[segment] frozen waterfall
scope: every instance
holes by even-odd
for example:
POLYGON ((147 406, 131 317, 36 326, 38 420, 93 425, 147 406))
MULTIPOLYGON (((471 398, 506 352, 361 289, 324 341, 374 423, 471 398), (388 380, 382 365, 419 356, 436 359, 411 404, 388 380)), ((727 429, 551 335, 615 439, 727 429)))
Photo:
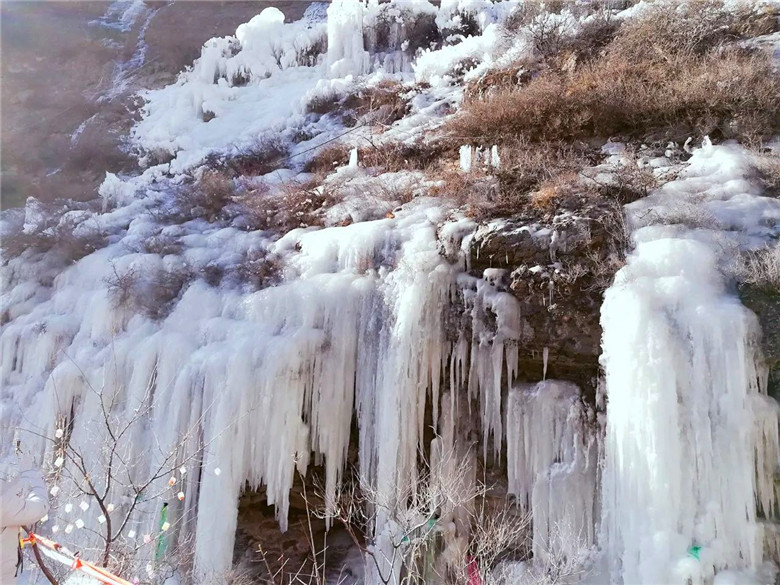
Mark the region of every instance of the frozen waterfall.
POLYGON ((730 249, 728 239, 760 236, 760 219, 779 212, 775 201, 754 196, 753 188, 745 179, 744 154, 735 147, 706 145, 695 154, 684 177, 628 209, 636 223, 651 209, 657 214, 696 202, 700 213, 710 213, 721 224, 711 229, 689 229, 683 225, 642 227, 634 234, 638 245, 608 291, 602 310, 604 365, 608 398, 603 489, 603 545, 612 568, 612 583, 712 583, 713 575, 725 569, 755 572, 762 567, 764 538, 756 513, 772 517, 776 505, 773 480, 778 458, 777 404, 762 393, 763 375, 757 343, 759 331, 755 316, 741 305, 722 275, 719 253, 730 249), (738 221, 745 232, 722 233, 738 221))

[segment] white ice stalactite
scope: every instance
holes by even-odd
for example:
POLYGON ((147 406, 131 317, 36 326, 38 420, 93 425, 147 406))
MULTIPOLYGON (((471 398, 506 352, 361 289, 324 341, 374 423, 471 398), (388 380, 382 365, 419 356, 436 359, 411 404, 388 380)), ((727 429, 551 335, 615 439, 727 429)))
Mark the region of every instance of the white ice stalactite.
POLYGON ((463 172, 470 172, 472 167, 473 147, 469 145, 462 145, 459 151, 459 155, 460 167, 463 172))
MULTIPOLYGON (((771 516, 774 509, 773 477, 778 463, 776 403, 761 393, 757 320, 728 289, 718 266, 724 237, 705 230, 650 226, 635 232, 638 245, 606 294, 602 309, 603 355, 608 399, 603 490, 603 546, 612 568, 613 583, 711 583, 717 573, 725 572, 718 582, 730 582, 725 576, 741 570, 744 576, 759 569, 763 559, 763 531, 757 520, 757 510, 771 516)), ((735 148, 706 146, 694 154, 686 175, 640 205, 653 205, 661 217, 666 205, 681 205, 688 201, 707 207, 722 223, 750 223, 754 209, 761 218, 778 210, 771 200, 748 196, 751 186, 744 181, 744 156, 735 148), (739 215, 732 214, 738 201, 739 215)))
POLYGON ((499 154, 497 145, 493 145, 491 151, 490 165, 495 169, 500 169, 501 160, 499 154))
POLYGON ((572 383, 551 380, 532 385, 519 385, 511 390, 508 397, 506 438, 507 442, 508 492, 516 497, 519 504, 532 515, 534 559, 544 563, 550 554, 565 554, 572 558, 577 552, 590 548, 595 542, 595 519, 597 515, 598 430, 592 411, 584 405, 577 387, 572 383))
POLYGON ((327 27, 328 35, 328 49, 327 60, 332 77, 344 77, 351 74, 356 75, 361 75, 368 72, 370 64, 370 56, 364 47, 363 29, 364 5, 360 0, 334 0, 327 11, 328 17, 327 27))

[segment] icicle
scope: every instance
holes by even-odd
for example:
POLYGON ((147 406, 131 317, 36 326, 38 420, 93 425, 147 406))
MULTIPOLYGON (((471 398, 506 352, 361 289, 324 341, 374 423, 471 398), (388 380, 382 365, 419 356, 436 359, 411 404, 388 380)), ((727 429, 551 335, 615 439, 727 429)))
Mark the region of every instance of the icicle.
POLYGON ((472 168, 473 147, 469 145, 462 145, 460 148, 460 167, 463 172, 470 172, 472 168))
POLYGON ((545 346, 543 349, 543 380, 547 380, 546 379, 547 370, 548 366, 549 348, 545 346))
POLYGON ((496 170, 500 169, 500 163, 501 163, 500 159, 497 145, 493 145, 491 151, 491 166, 496 170))
POLYGON ((348 164, 348 168, 353 170, 358 168, 358 150, 356 147, 350 150, 350 155, 348 164))
POLYGON ((596 502, 597 464, 597 450, 596 435, 587 424, 587 413, 580 399, 578 387, 570 383, 551 380, 534 385, 520 385, 509 392, 507 408, 507 435, 508 492, 516 496, 519 505, 531 512, 533 520, 533 543, 534 557, 543 563, 549 555, 565 554, 571 557, 577 552, 588 549, 595 541, 594 519, 596 502))

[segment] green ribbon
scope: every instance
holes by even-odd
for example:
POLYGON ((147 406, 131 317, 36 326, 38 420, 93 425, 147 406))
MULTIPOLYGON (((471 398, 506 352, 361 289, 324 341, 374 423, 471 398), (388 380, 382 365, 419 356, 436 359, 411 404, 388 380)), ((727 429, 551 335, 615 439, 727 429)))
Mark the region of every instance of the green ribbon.
POLYGON ((165 538, 165 534, 162 527, 166 523, 167 519, 168 504, 164 503, 161 509, 159 527, 159 533, 157 539, 155 558, 155 562, 162 559, 165 553, 167 546, 165 538))

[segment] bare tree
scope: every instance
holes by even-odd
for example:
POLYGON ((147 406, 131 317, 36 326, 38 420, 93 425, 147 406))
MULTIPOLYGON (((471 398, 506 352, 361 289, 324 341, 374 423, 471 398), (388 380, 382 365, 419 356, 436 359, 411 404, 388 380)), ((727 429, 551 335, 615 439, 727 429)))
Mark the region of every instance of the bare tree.
MULTIPOLYGON (((84 513, 94 504, 98 509, 97 525, 89 525, 80 519, 75 522, 82 544, 81 553, 95 551, 100 565, 120 574, 137 573, 144 569, 149 583, 161 582, 174 573, 189 573, 191 561, 192 536, 181 530, 195 505, 172 506, 186 499, 195 501, 203 452, 216 437, 204 443, 201 426, 208 407, 191 426, 166 445, 152 432, 150 423, 155 410, 156 369, 151 374, 142 397, 132 407, 125 403, 116 388, 93 387, 82 370, 76 366, 98 412, 90 421, 78 420, 71 406, 58 415, 53 436, 45 436, 28 429, 20 429, 44 439, 50 444, 51 468, 45 479, 55 502, 66 502, 64 512, 72 512, 76 501, 84 513), (87 442, 74 439, 74 427, 78 425, 90 425, 90 438, 87 442), (158 516, 157 526, 145 534, 136 534, 136 527, 142 522, 149 526, 149 515, 158 516), (145 444, 156 446, 150 451, 140 451, 132 445, 142 434, 146 439, 145 444)), ((36 558, 45 574, 50 571, 36 553, 36 558)), ((69 535, 75 528, 70 521, 63 529, 69 535)))

